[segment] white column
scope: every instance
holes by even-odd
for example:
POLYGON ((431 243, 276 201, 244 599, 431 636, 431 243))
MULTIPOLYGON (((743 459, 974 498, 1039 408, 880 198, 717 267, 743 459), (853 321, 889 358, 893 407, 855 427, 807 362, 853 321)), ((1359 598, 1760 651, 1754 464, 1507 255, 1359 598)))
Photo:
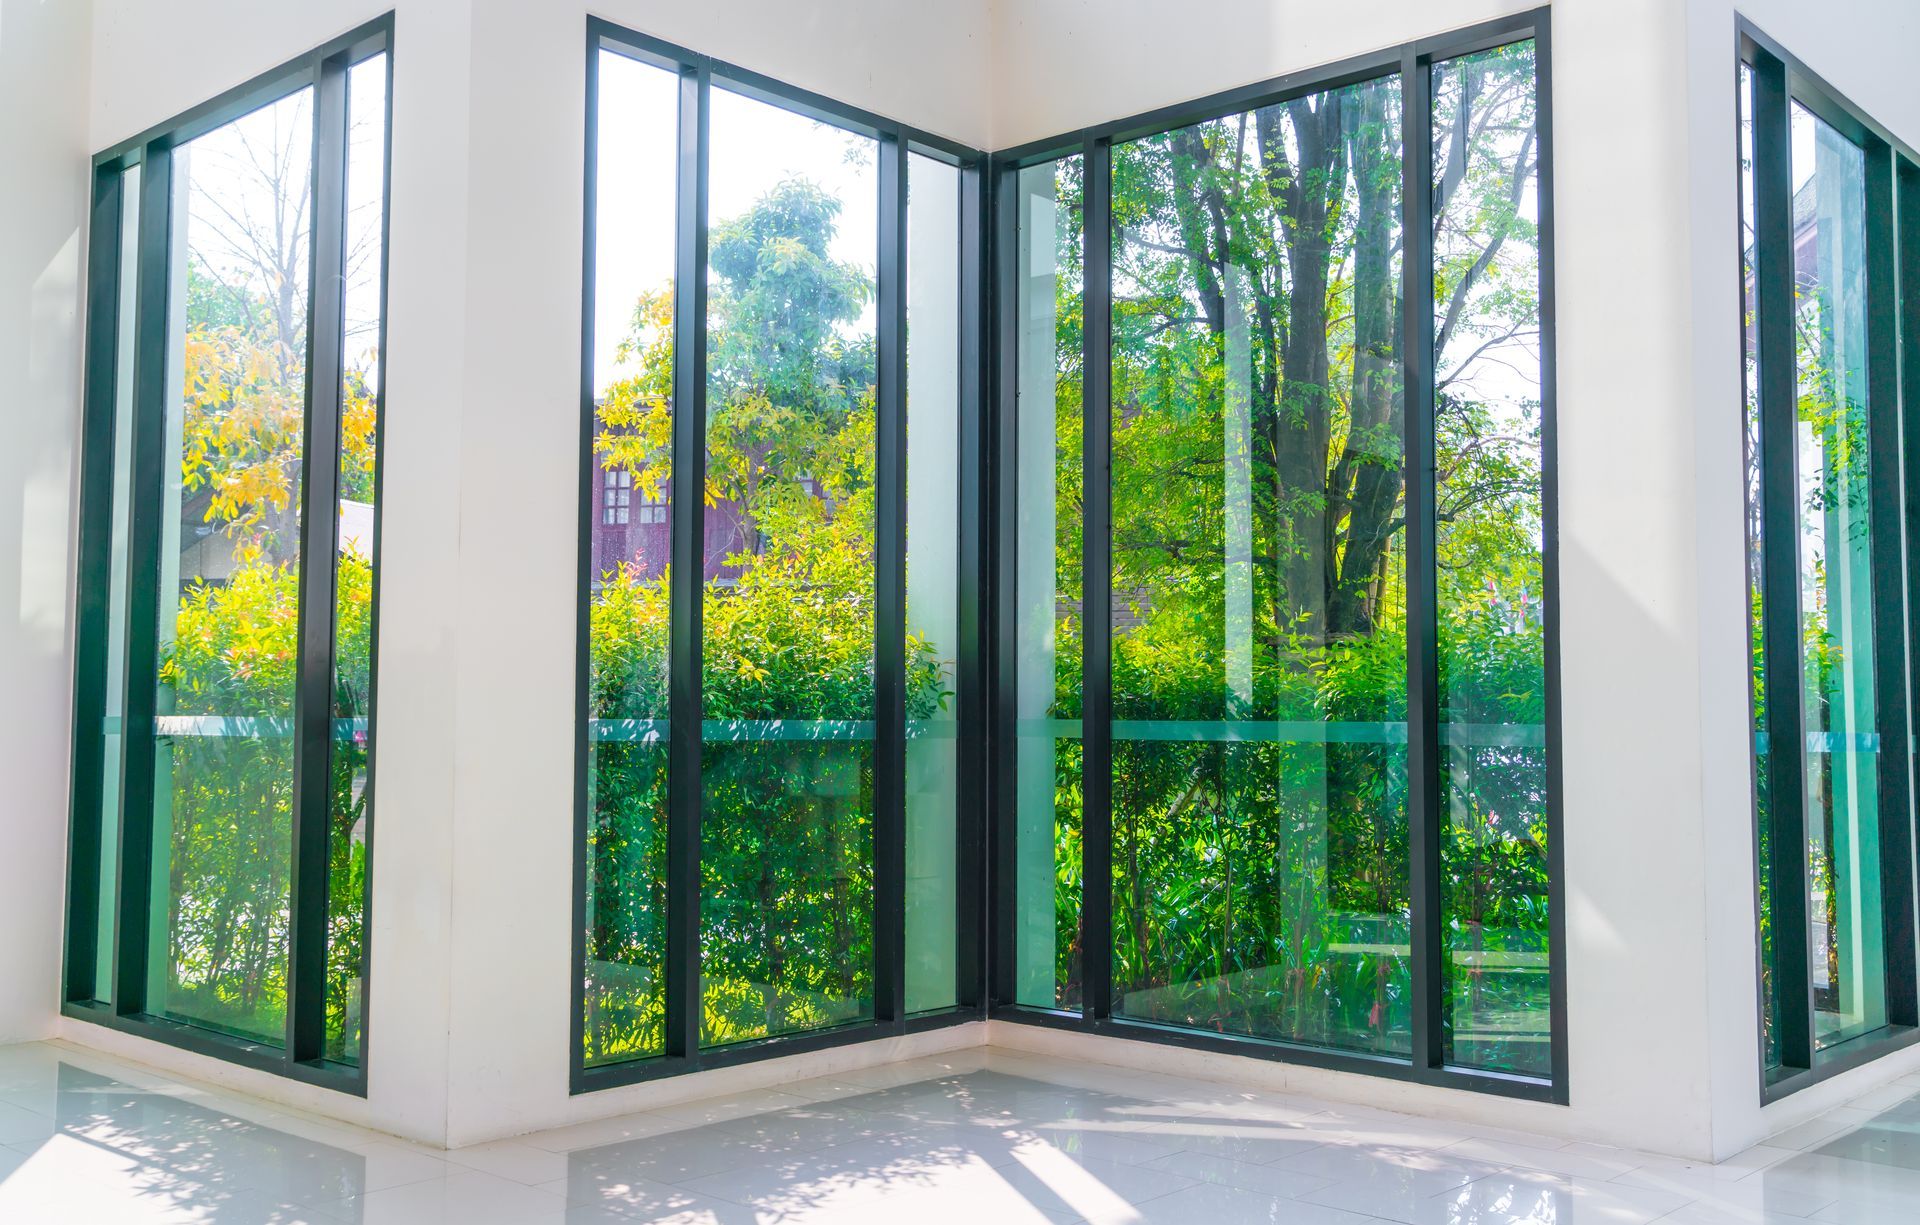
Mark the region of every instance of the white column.
POLYGON ((71 561, 82 339, 79 305, 89 203, 86 132, 89 14, 82 5, 3 0, 0 4, 0 142, 7 186, 0 193, 0 371, 6 371, 0 398, 0 590, 0 671, 6 696, 0 707, 0 775, 7 785, 0 821, 0 1043, 42 1037, 52 1032, 58 1003, 66 853, 71 667, 71 561))

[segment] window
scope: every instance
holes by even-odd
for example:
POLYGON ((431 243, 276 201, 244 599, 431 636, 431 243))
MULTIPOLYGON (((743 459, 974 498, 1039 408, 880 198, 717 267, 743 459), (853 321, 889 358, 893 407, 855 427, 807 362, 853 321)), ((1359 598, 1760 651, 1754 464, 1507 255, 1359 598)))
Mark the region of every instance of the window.
POLYGON ((1748 556, 1764 1079, 1771 1096, 1884 1050, 1920 1018, 1914 987, 1913 876, 1908 755, 1909 698, 1904 670, 1913 630, 1905 611, 1902 489, 1900 329, 1901 241, 1906 240, 1906 284, 1914 284, 1917 163, 1757 32, 1743 31, 1739 92, 1748 556))
POLYGON ((1552 766, 1548 736, 1547 532, 1540 190, 1542 161, 1535 46, 1522 42, 1442 62, 1432 69, 1433 378, 1434 550, 1441 803, 1443 1030, 1448 1064, 1542 1077, 1551 1076, 1552 766))
POLYGON ((367 882, 372 814, 373 696, 384 299, 388 26, 383 20, 345 37, 220 103, 96 157, 74 767, 75 827, 66 993, 68 1014, 351 1090, 363 1088, 367 882))
POLYGON ((997 1015, 1043 1021, 1064 1013, 1099 1032, 1247 1051, 1250 1040, 1322 1048, 1337 1066, 1410 1065, 1414 1078, 1564 1100, 1554 742, 1548 135, 1536 118, 1546 79, 1544 16, 1531 15, 1387 55, 1323 88, 1294 82, 1261 100, 1193 104, 1185 121, 1120 122, 1017 158, 1005 175, 1002 398, 1008 562, 999 573, 1014 747, 1001 827, 1003 941, 997 1015))
POLYGON ((1399 79, 1389 77, 1114 145, 1112 540, 1114 1015, 1130 1019, 1405 1056, 1410 1044, 1404 642, 1391 632, 1405 603, 1403 416, 1396 308, 1402 163, 1399 79), (1291 173, 1298 188, 1271 192, 1272 176, 1291 173))
POLYGON ((616 469, 607 473, 604 494, 603 523, 607 525, 624 525, 629 523, 633 488, 631 471, 624 469, 616 469))
POLYGON ((583 437, 581 857, 575 1090, 793 1049, 790 1041, 880 1035, 977 1016, 980 968, 961 916, 978 913, 978 875, 961 872, 963 847, 979 848, 980 815, 963 804, 979 733, 967 720, 977 624, 964 621, 960 591, 977 583, 978 533, 965 529, 968 449, 979 385, 963 356, 978 337, 978 232, 980 155, 597 21, 590 29, 591 183, 583 437))

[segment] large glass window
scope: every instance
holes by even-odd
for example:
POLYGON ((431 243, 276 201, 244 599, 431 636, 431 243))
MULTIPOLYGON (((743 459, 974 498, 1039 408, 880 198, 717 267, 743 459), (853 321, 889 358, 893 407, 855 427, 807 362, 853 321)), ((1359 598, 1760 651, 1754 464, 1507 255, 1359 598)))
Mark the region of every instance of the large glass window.
POLYGON ((1807 214, 1795 235, 1797 448, 1801 515, 1797 548, 1800 568, 1801 716, 1806 745, 1804 789, 1816 1047, 1828 1046, 1885 1026, 1886 1013, 1877 802, 1880 739, 1875 709, 1873 522, 1870 489, 1866 332, 1865 159, 1861 148, 1797 103, 1791 107, 1791 162, 1794 197, 1807 214))
POLYGON ((964 708, 961 526, 967 341, 978 337, 963 262, 964 186, 974 154, 762 82, 742 80, 697 55, 595 22, 591 47, 594 129, 586 487, 582 488, 585 615, 581 1088, 782 1048, 779 1039, 821 1031, 904 1032, 909 1014, 952 1014, 966 998, 961 915, 968 905, 957 856, 981 818, 960 808, 964 708))
POLYGON ((162 129, 96 159, 96 225, 90 300, 88 472, 83 492, 82 585, 106 590, 104 603, 82 600, 76 710, 102 719, 76 736, 74 913, 67 996, 70 1011, 260 1063, 357 1066, 362 1061, 368 853, 372 812, 372 689, 384 299, 387 97, 386 22, 378 22, 283 71, 281 92, 162 129))
POLYGON ((1113 941, 1115 1014, 1142 1020, 1375 1052, 1408 1052, 1409 1018, 1403 398, 1399 344, 1401 161, 1400 82, 1394 76, 1145 138, 1113 149, 1113 941))
POLYGON ((874 650, 877 345, 874 306, 878 187, 877 142, 720 87, 712 93, 707 334, 707 538, 703 619, 702 1044, 718 1045, 866 1019, 873 1015, 874 650))
POLYGON ((1440 834, 1445 973, 1444 1020, 1449 1063, 1540 1076, 1551 1073, 1546 615, 1539 216, 1540 147, 1533 43, 1524 42, 1438 64, 1432 71, 1435 503, 1441 794, 1445 812, 1440 834))
POLYGON ((1747 519, 1763 1056, 1768 1082, 1783 1092, 1837 1054, 1920 1020, 1913 988, 1913 879, 1909 771, 1886 754, 1888 744, 1908 744, 1908 622, 1901 583, 1912 542, 1902 540, 1899 293, 1901 187, 1920 172, 1867 122, 1771 47, 1749 33, 1739 74, 1747 519))
POLYGON ((590 539, 586 763, 587 841, 584 996, 585 1061, 591 1064, 663 1053, 669 704, 667 674, 672 463, 676 141, 679 83, 675 74, 609 50, 596 51, 597 94, 596 210, 620 221, 595 230, 590 539), (632 514, 634 493, 659 505, 658 520, 638 521, 632 514))
POLYGON ((292 734, 302 558, 300 517, 306 419, 308 270, 310 241, 312 96, 310 87, 178 148, 172 156, 176 197, 169 333, 172 397, 164 427, 167 476, 162 496, 152 832, 154 923, 149 946, 149 1008, 156 1013, 276 1044, 285 1039, 295 748, 292 734))
POLYGON ((1549 307, 1545 269, 1545 137, 1536 120, 1544 75, 1530 24, 1513 22, 1462 37, 1470 53, 1415 52, 1412 77, 1385 64, 1375 78, 1319 90, 1290 86, 1252 109, 1205 109, 1174 127, 1119 122, 1008 171, 1008 379, 1015 558, 1009 598, 1014 774, 1002 846, 1010 861, 1004 1002, 1014 1008, 1079 1011, 1095 1030, 1136 1036, 1181 1029, 1189 1041, 1261 1039, 1414 1062, 1418 1078, 1546 1095, 1558 1092, 1552 735, 1549 307))

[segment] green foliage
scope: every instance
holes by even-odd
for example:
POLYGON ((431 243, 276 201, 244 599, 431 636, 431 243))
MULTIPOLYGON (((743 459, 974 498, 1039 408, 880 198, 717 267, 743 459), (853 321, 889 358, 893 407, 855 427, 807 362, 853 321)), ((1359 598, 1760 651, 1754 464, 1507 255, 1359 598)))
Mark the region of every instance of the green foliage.
MULTIPOLYGON (((744 532, 703 585, 703 1041, 719 1044, 848 1021, 870 1012, 872 990, 872 737, 874 669, 875 362, 872 335, 855 327, 872 289, 866 272, 829 256, 840 204, 813 184, 789 180, 712 234, 708 324, 709 384, 707 507, 741 514, 744 532)), ((593 749, 587 1058, 594 1062, 662 1050, 661 952, 664 936, 665 730, 653 742, 600 742, 593 749)), ((624 565, 601 577, 590 610, 590 715, 599 721, 663 719, 667 711, 668 577, 624 565)), ((637 372, 610 388, 600 408, 595 455, 604 467, 632 472, 635 489, 666 491, 671 477, 671 289, 642 296, 623 350, 637 372)), ((910 635, 906 656, 909 717, 924 718, 948 702, 952 674, 937 645, 910 635)))

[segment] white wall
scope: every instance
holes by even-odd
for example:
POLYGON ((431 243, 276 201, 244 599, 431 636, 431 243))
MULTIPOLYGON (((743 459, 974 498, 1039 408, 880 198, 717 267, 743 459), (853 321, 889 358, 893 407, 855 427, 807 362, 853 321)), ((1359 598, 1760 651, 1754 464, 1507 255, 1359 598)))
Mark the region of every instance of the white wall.
POLYGON ((0 819, 0 1042, 45 1036, 53 1029, 58 993, 66 849, 67 763, 66 713, 70 704, 71 549, 81 357, 79 310, 88 184, 84 118, 87 89, 88 14, 84 6, 0 0, 0 165, 5 167, 5 187, 0 190, 0 779, 6 779, 0 819))
POLYGON ((1529 0, 1192 0, 1172 7, 1161 0, 993 0, 994 107, 991 148, 1004 148, 1326 64, 1537 6, 1529 0))

